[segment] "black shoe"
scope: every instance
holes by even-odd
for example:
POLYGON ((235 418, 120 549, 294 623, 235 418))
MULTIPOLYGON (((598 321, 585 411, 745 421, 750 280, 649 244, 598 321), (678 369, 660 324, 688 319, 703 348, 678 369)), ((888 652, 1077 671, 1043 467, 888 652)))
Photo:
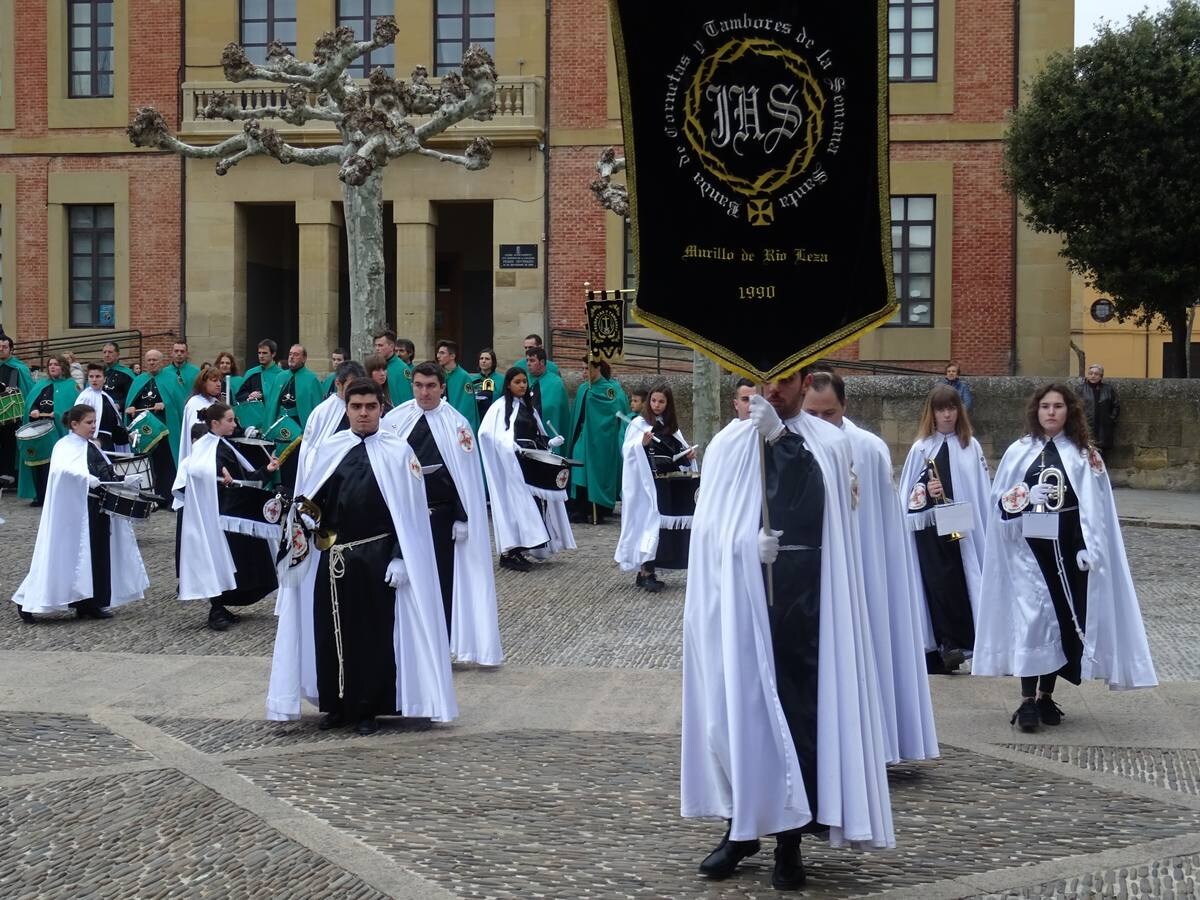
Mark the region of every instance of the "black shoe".
POLYGON ((344 715, 340 712, 329 712, 324 715, 318 725, 319 730, 325 731, 344 726, 346 723, 344 715))
POLYGON ((956 671, 966 660, 966 656, 963 650, 956 648, 943 648, 940 653, 944 668, 949 673, 956 671))
POLYGON ((1010 725, 1015 723, 1023 731, 1030 732, 1035 731, 1040 723, 1041 718, 1037 702, 1033 697, 1024 698, 1021 705, 1010 720, 1010 725))
POLYGON ((1062 710, 1053 700, 1051 696, 1044 695, 1036 701, 1037 708, 1041 723, 1050 726, 1055 726, 1060 725, 1065 715, 1062 710))
POLYGON ((29 502, 29 507, 34 508, 39 508, 43 506, 43 501, 36 500, 29 502))
POLYGON ((36 620, 33 614, 25 610, 17 603, 17 611, 22 621, 29 624, 34 624, 36 620))
POLYGON ((647 574, 639 573, 636 578, 635 586, 642 588, 651 593, 657 593, 661 591, 665 588, 665 584, 656 578, 654 573, 647 574))
POLYGON ((223 606, 213 606, 210 610, 208 617, 207 624, 209 628, 215 631, 226 631, 232 622, 229 617, 228 611, 223 606))
POLYGON ((939 675, 950 674, 945 666, 939 651, 933 650, 925 653, 926 666, 928 675, 939 675))
POLYGON ((113 613, 106 608, 81 606, 75 608, 75 612, 78 619, 93 619, 97 620, 104 619, 109 619, 113 617, 113 613))
POLYGON ((231 624, 236 624, 242 621, 242 617, 239 615, 234 613, 227 608, 224 608, 225 614, 231 624))
POLYGON ((698 870, 699 874, 712 880, 723 880, 733 875, 740 861, 758 853, 761 847, 759 840, 745 841, 730 841, 727 836, 701 863, 698 870))
POLYGON ((803 867, 800 850, 800 841, 796 838, 780 839, 775 850, 775 863, 772 875, 771 884, 776 890, 797 890, 805 886, 806 880, 806 874, 803 867))
POLYGON ((365 717, 360 719, 354 729, 357 734, 366 736, 374 734, 379 730, 379 726, 375 717, 365 717))
POLYGON ((501 555, 499 563, 501 567, 520 572, 526 572, 532 570, 532 563, 518 555, 506 553, 501 555))

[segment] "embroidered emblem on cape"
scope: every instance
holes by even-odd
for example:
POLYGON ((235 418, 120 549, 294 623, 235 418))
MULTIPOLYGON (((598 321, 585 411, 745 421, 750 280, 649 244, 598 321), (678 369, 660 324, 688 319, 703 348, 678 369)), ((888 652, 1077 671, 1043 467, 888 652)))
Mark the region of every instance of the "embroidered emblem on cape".
POLYGON ((1104 474, 1106 470, 1104 462, 1099 452, 1095 446, 1089 446, 1087 452, 1088 463, 1092 471, 1097 475, 1104 474))
POLYGON ((412 369, 406 367, 404 371, 404 376, 407 380, 411 381, 413 376, 412 375, 412 369))
POLYGON ((474 438, 470 429, 465 426, 460 426, 457 431, 458 441, 459 445, 464 451, 469 453, 473 451, 474 443, 474 438))
POLYGON ((928 499, 926 484, 918 482, 913 488, 908 501, 908 506, 909 510, 914 511, 923 509, 927 505, 928 499))
POLYGON ((289 568, 293 568, 299 565, 307 558, 310 548, 310 542, 298 515, 292 525, 289 543, 290 551, 289 568))
POLYGON ((469 381, 464 384, 464 392, 469 395, 474 396, 475 392, 475 387, 474 383, 469 381))
POLYGON ((1001 496, 1001 505, 1005 512, 1016 514, 1025 510, 1029 505, 1029 487, 1022 481, 1001 496))
POLYGON ((283 506, 280 497, 277 495, 265 502, 262 508, 263 519, 270 524, 275 524, 280 521, 282 514, 283 506))
POLYGON ((607 399, 611 400, 615 399, 615 388, 609 387, 606 391, 606 395, 607 399))
POLYGON ((555 481, 558 488, 565 490, 569 482, 570 476, 570 472, 568 468, 563 468, 557 473, 555 481))
POLYGON ((415 455, 410 459, 409 468, 414 477, 421 479, 423 476, 422 467, 415 455))

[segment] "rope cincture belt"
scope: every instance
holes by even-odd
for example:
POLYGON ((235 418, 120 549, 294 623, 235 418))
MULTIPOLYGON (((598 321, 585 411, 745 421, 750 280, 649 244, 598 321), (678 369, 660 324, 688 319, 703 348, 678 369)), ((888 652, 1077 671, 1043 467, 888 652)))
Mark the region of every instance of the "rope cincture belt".
POLYGON ((337 586, 337 582, 345 575, 345 563, 344 554, 348 551, 369 543, 392 537, 391 533, 384 533, 375 536, 350 542, 331 545, 328 551, 329 558, 330 592, 336 651, 338 662, 338 699, 344 699, 344 670, 343 647, 337 586))

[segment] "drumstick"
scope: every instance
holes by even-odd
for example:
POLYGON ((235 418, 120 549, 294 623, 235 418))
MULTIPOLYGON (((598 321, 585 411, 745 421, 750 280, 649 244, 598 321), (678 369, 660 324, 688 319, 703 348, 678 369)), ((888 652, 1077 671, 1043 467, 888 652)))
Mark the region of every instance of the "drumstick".
MULTIPOLYGON (((620 412, 614 414, 614 416, 631 425, 634 422, 634 418, 626 415, 620 412)), ((652 440, 656 443, 662 444, 663 442, 651 431, 652 440)))

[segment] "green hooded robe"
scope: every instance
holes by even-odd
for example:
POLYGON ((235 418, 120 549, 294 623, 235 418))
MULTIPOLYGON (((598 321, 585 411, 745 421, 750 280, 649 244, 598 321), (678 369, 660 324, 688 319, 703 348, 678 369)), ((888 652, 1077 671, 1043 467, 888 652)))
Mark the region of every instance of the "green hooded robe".
POLYGON ((192 393, 193 384, 201 372, 198 367, 188 362, 178 368, 174 363, 168 363, 155 378, 159 393, 163 400, 165 423, 168 429, 168 438, 173 458, 178 460, 180 435, 185 406, 192 393))
POLYGON ((570 416, 571 408, 565 386, 560 376, 548 370, 541 376, 529 375, 530 389, 538 394, 538 405, 542 421, 548 436, 560 435, 569 440, 572 420, 570 416))
MULTIPOLYGON (((33 385, 27 398, 27 406, 26 419, 37 398, 47 386, 53 385, 53 422, 56 439, 66 434, 67 430, 62 420, 63 415, 72 408, 80 392, 77 383, 68 372, 65 377, 53 380, 44 378, 33 385)), ((18 497, 30 500, 36 499, 36 492, 31 467, 21 464, 18 473, 18 497)))
POLYGON ((387 371, 388 391, 393 408, 413 398, 412 381, 412 367, 406 363, 397 355, 393 355, 388 362, 387 371))
POLYGON ((569 456, 585 464, 571 469, 572 497, 578 497, 578 488, 586 488, 588 501, 611 509, 619 499, 622 473, 622 443, 626 423, 617 417, 618 413, 627 415, 629 411, 628 399, 618 381, 601 377, 593 383, 582 383, 576 395, 572 411, 570 436, 568 435, 569 456))
POLYGON ((478 432, 480 420, 474 391, 477 381, 461 366, 456 365, 453 371, 445 373, 446 384, 445 388, 447 401, 465 417, 471 424, 473 432, 478 432))

